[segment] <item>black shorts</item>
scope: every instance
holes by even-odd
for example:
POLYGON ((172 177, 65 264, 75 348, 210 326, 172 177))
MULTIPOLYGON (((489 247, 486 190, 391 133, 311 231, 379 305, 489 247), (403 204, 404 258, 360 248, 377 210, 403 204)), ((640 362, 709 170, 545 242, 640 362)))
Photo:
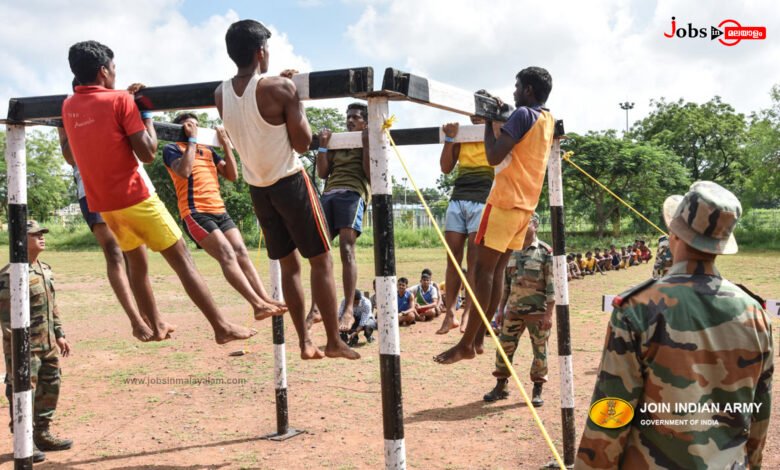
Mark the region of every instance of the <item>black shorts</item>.
POLYGON ((359 236, 362 231, 362 223, 365 210, 365 203, 361 196, 355 191, 341 191, 325 194, 321 198, 321 203, 329 228, 331 239, 339 234, 339 230, 343 228, 350 228, 356 231, 359 236))
POLYGON ((312 258, 330 250, 330 236, 316 192, 305 172, 301 171, 294 175, 281 179, 269 187, 255 187, 250 185, 250 193, 255 213, 263 231, 269 259, 281 259, 297 249, 304 258, 312 258))
POLYGON ((105 222, 99 212, 90 212, 86 196, 79 199, 79 204, 82 215, 85 221, 88 225, 91 231, 94 225, 100 223, 105 223, 105 222))
POLYGON ((236 227, 230 216, 226 213, 219 214, 201 213, 192 213, 182 219, 185 232, 189 235, 192 240, 198 244, 212 232, 218 229, 223 233, 236 227))

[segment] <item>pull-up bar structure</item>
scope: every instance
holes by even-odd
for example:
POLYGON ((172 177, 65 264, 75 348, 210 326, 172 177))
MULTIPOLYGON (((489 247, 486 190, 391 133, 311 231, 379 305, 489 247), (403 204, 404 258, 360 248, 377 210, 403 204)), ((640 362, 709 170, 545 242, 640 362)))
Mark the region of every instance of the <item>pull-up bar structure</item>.
MULTIPOLYGON (((500 107, 494 98, 466 91, 413 74, 390 68, 385 70, 381 91, 373 91, 373 70, 369 67, 355 68, 298 74, 293 77, 301 100, 354 97, 367 100, 374 237, 374 256, 378 317, 385 468, 390 469, 406 469, 406 457, 403 420, 399 327, 396 294, 396 276, 391 177, 389 167, 391 148, 383 127, 389 116, 389 101, 409 101, 465 115, 505 121, 511 113, 506 107, 500 107)), ((14 437, 14 460, 16 469, 32 469, 32 397, 30 383, 29 307, 27 263, 25 125, 58 125, 62 104, 67 95, 10 99, 8 119, 0 121, 8 126, 7 145, 11 279, 11 321, 13 333, 14 437)), ((553 195, 554 180, 560 182, 560 159, 558 143, 563 133, 562 122, 556 122, 556 139, 551 152, 549 171, 553 224, 559 355, 567 353, 567 358, 561 357, 561 399, 565 464, 574 463, 573 386, 565 263, 560 266, 559 256, 564 253, 562 195, 559 182, 553 195)), ((203 83, 144 88, 134 96, 140 110, 157 111, 215 107, 214 91, 221 82, 203 83)), ((282 316, 273 317, 273 329, 277 433, 266 438, 281 440, 299 433, 288 426, 287 384, 282 316)), ((440 144, 445 140, 440 127, 391 130, 391 136, 398 145, 440 144)), ((361 132, 335 133, 328 146, 333 149, 362 147, 361 132)), ((477 142, 483 140, 484 126, 461 126, 456 142, 477 142)), ((181 126, 166 123, 154 123, 160 140, 179 140, 181 126)), ((282 295, 278 267, 271 264, 271 289, 277 299, 282 295)), ((217 143, 214 131, 201 130, 198 134, 198 142, 210 145, 217 143)), ((316 137, 310 148, 317 149, 316 137)))

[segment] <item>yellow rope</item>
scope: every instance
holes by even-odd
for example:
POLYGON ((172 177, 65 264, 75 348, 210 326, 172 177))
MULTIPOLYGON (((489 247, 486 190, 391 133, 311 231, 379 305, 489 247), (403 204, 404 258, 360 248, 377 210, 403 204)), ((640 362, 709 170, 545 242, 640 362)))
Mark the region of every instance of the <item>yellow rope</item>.
POLYGON ((512 377, 535 421, 561 470, 565 470, 566 468, 561 458, 522 385, 519 378, 493 330, 490 323, 485 314, 453 253, 446 242, 445 238, 432 213, 410 172, 405 161, 399 152, 389 131, 395 120, 393 115, 383 123, 382 129, 385 133, 406 174, 432 223, 448 255, 472 301, 472 305, 476 307, 480 316, 496 346, 501 357, 508 368, 512 377))
POLYGON ((570 157, 572 156, 574 152, 570 151, 563 154, 562 159, 577 169, 624 205, 657 230, 663 235, 668 235, 665 231, 660 228, 641 213, 618 196, 606 186, 589 174, 583 169, 572 161, 570 157))

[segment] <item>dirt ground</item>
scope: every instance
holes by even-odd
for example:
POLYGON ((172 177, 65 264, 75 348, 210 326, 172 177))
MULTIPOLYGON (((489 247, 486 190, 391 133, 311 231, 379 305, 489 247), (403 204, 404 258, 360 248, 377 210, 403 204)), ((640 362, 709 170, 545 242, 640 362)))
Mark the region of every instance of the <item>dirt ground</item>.
MULTIPOLYGON (((270 321, 255 323, 245 302, 225 282, 217 265, 202 252, 193 254, 219 304, 233 320, 258 328, 261 333, 245 344, 215 345, 208 324, 183 293, 176 278, 158 255, 151 255, 153 284, 162 313, 178 327, 173 339, 162 343, 143 344, 136 342, 105 278, 101 253, 45 253, 42 259, 54 267, 65 331, 74 349, 72 357, 63 360, 63 387, 53 431, 76 441, 72 451, 47 453, 47 461, 36 468, 78 469, 97 468, 128 469, 335 469, 382 468, 383 448, 378 343, 359 346, 363 359, 357 362, 326 360, 304 363, 298 356, 296 335, 288 318, 286 325, 290 424, 307 433, 285 442, 269 442, 258 437, 275 431, 275 418, 270 321), (229 352, 244 348, 250 353, 241 357, 228 357, 229 352), (146 384, 147 379, 170 383, 146 384)), ((455 342, 459 334, 435 335, 439 321, 401 329, 404 424, 409 469, 499 469, 538 468, 552 458, 516 388, 507 400, 485 405, 481 397, 495 385, 491 375, 495 347, 486 340, 487 352, 474 360, 443 367, 432 362, 432 356, 455 342)), ((592 391, 608 318, 601 310, 601 294, 615 294, 648 277, 651 267, 645 266, 590 278, 570 284, 577 429, 579 439, 592 391)), ((777 253, 749 253, 720 259, 721 273, 768 298, 780 299, 780 266, 776 263, 777 253)), ((546 404, 538 411, 556 445, 561 449, 557 347, 555 335, 551 336, 550 379, 544 394, 546 404)), ((422 267, 431 267, 436 281, 444 277, 444 253, 439 250, 397 250, 398 274, 416 280, 422 267)), ((764 469, 780 469, 780 434, 771 432, 764 454, 764 469)), ((360 250, 360 289, 370 290, 373 269, 370 250, 360 250)), ((524 337, 514 363, 528 391, 529 343, 524 337)), ((10 434, 0 432, 0 468, 12 467, 10 434)), ((772 429, 777 430, 780 402, 775 391, 772 429)), ((314 327, 317 344, 324 345, 325 337, 321 326, 314 327)), ((268 263, 264 257, 258 264, 265 279, 268 263)), ((3 249, 0 260, 5 265, 8 249, 3 249)), ((780 317, 774 321, 776 342, 780 317)), ((0 399, 5 412, 7 401, 0 399)))

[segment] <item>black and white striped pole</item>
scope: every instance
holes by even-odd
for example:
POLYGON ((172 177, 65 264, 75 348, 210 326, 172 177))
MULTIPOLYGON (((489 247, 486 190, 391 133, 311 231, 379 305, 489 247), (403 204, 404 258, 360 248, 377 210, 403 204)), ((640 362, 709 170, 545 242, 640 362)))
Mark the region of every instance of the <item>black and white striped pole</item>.
POLYGON ((368 96, 370 164, 374 234, 374 252, 380 348, 380 365, 385 464, 386 469, 401 470, 406 468, 406 455, 404 437, 400 354, 400 342, 398 318, 395 257, 394 246, 391 174, 389 169, 390 151, 389 141, 383 130, 383 122, 389 117, 387 96, 368 96))
POLYGON ((13 393, 12 400, 13 415, 14 469, 31 469, 33 465, 32 410, 33 400, 30 376, 29 292, 27 244, 27 188, 26 173, 25 128, 19 125, 7 125, 6 155, 7 169, 9 245, 10 275, 10 289, 12 344, 13 393))
MULTIPOLYGON (((304 431, 289 428, 289 419, 287 393, 286 354, 284 331, 284 316, 273 316, 272 321, 274 356, 274 373, 275 395, 277 429, 276 433, 264 436, 264 439, 275 441, 283 441, 303 433, 304 431)), ((271 260, 269 270, 270 284, 273 298, 278 301, 283 301, 281 278, 281 268, 278 260, 271 260)))
POLYGON ((556 121, 555 136, 548 161, 548 184, 552 230, 553 252, 553 268, 559 364, 560 374, 561 419, 563 436, 564 464, 573 467, 575 456, 574 388, 570 325, 567 268, 565 246, 565 230, 563 206, 563 194, 560 145, 560 140, 564 133, 563 121, 556 121))

